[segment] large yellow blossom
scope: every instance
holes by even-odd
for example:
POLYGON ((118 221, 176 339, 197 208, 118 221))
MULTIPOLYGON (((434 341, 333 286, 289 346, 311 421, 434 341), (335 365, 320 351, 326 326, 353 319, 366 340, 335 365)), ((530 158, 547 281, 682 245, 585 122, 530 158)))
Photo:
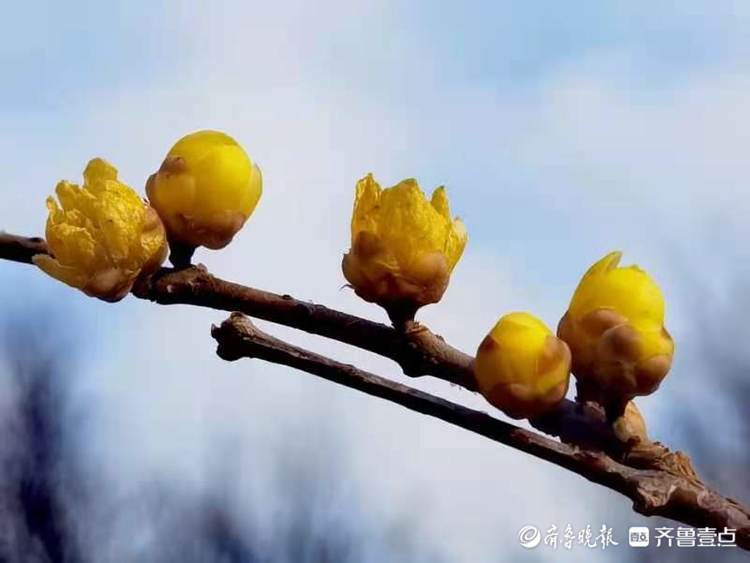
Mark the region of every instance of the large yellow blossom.
POLYGON ((436 189, 429 201, 414 179, 407 179, 390 188, 384 189, 369 174, 357 183, 351 229, 352 248, 343 259, 343 273, 358 295, 367 301, 377 303, 387 309, 391 315, 410 317, 421 306, 439 301, 446 290, 451 273, 463 253, 467 240, 467 233, 460 219, 452 217, 445 189, 441 187, 436 189))
POLYGON ((673 341, 664 327, 665 308, 663 295, 651 277, 637 266, 619 267, 621 252, 613 252, 594 264, 583 277, 558 328, 558 336, 567 342, 573 355, 573 372, 579 382, 579 390, 584 397, 622 405, 634 396, 649 394, 656 390, 670 369, 674 348, 673 341))
POLYGON ((518 312, 503 316, 479 346, 476 357, 474 371, 479 390, 489 402, 513 418, 532 418, 542 414, 560 402, 565 397, 569 382, 571 355, 566 343, 555 337, 547 326, 540 320, 528 313, 518 312))
POLYGON ((117 179, 117 170, 103 159, 90 160, 84 172, 84 185, 80 186, 64 181, 57 183, 56 192, 60 204, 52 197, 47 199, 49 214, 46 227, 46 240, 52 256, 38 255, 33 258, 34 263, 51 276, 94 297, 109 301, 119 301, 129 292, 138 275, 156 270, 166 257, 167 248, 164 228, 157 214, 129 187, 117 179))
POLYGON ((193 133, 182 138, 171 148, 159 170, 148 179, 146 189, 151 205, 156 209, 166 226, 170 241, 192 247, 203 246, 216 250, 227 245, 242 227, 257 205, 262 193, 262 179, 260 171, 243 149, 233 138, 221 132, 207 130, 193 133))

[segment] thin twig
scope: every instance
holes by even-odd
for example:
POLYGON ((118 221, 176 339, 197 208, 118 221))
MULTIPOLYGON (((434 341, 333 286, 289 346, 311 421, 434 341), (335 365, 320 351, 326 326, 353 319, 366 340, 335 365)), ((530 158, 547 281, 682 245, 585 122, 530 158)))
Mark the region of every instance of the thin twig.
POLYGON ((245 315, 234 313, 218 327, 212 327, 212 335, 218 343, 217 354, 225 360, 232 361, 242 358, 256 358, 298 369, 334 382, 395 403, 417 412, 437 418, 562 467, 630 498, 636 511, 647 516, 659 515, 695 526, 737 529, 737 544, 750 549, 750 512, 735 501, 725 498, 706 487, 690 471, 686 474, 672 473, 662 469, 638 469, 616 461, 602 452, 579 449, 507 423, 486 414, 389 380, 298 347, 262 332, 245 315))
MULTIPOLYGON (((396 361, 408 376, 432 375, 470 390, 476 389, 472 373, 472 357, 448 345, 439 337, 417 323, 411 323, 405 333, 389 326, 335 310, 307 301, 299 301, 287 294, 282 295, 233 283, 213 276, 203 266, 193 266, 178 270, 163 268, 149 278, 136 285, 133 291, 134 296, 162 304, 188 304, 232 312, 239 311, 251 316, 323 336, 363 349, 396 361)), ((17 237, 0 232, 0 257, 30 263, 32 255, 48 252, 42 239, 17 237)))

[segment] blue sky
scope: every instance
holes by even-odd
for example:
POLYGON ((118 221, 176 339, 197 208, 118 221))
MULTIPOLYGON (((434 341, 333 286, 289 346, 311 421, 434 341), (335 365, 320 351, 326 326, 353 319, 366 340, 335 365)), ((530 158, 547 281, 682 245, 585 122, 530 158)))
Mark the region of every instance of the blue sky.
MULTIPOLYGON (((371 170, 385 185, 416 176, 426 190, 445 183, 455 212, 464 218, 472 238, 443 304, 425 310, 423 318, 453 342, 470 351, 501 314, 514 309, 532 310, 554 326, 583 270, 615 247, 652 272, 668 295, 668 323, 679 344, 674 378, 692 364, 680 345, 696 337, 689 307, 694 280, 719 290, 745 268, 736 241, 747 239, 750 114, 745 98, 750 84, 749 6, 741 2, 620 3, 464 2, 446 6, 430 2, 215 3, 137 2, 20 2, 6 8, 0 27, 0 150, 3 172, 0 229, 39 235, 45 220, 43 200, 61 177, 76 181, 89 157, 103 156, 120 168, 121 177, 139 190, 176 138, 198 128, 219 128, 235 136, 264 169, 265 192, 257 213, 227 250, 197 256, 219 275, 381 319, 383 313, 341 290, 340 255, 348 248, 347 225, 355 180, 371 170)), ((569 485, 570 509, 562 502, 545 517, 582 519, 591 514, 574 497, 607 507, 611 498, 575 478, 429 422, 357 398, 303 376, 281 377, 282 369, 249 363, 227 366, 215 360, 207 328, 222 315, 180 308, 162 309, 130 298, 116 306, 95 302, 19 265, 0 264, 0 302, 60 303, 80 331, 88 392, 98 406, 91 456, 128 487, 153 470, 194 478, 195 465, 217 433, 236 432, 257 450, 284 438, 249 414, 248 404, 269 416, 281 410, 294 420, 321 419, 317 403, 336 403, 342 418, 368 436, 372 446, 351 445, 351 455, 367 488, 388 499, 419 481, 425 464, 440 463, 447 448, 466 457, 436 473, 419 491, 435 508, 422 533, 433 538, 460 508, 471 515, 455 534, 441 536, 445 553, 471 561, 495 550, 500 529, 516 529, 545 506, 545 491, 558 491, 557 479, 569 485), (509 464, 539 480, 539 494, 514 517, 484 503, 485 487, 499 488, 508 502, 528 502, 501 479, 509 464), (378 477, 365 468, 374 460, 389 467, 378 477), (109 447, 114 443, 138 443, 134 454, 109 447), (453 475, 469 469, 478 477, 468 484, 453 475)), ((396 377, 390 363, 283 329, 276 332, 396 377)), ((666 439, 680 439, 664 417, 672 381, 642 404, 666 439)), ((428 381, 418 384, 487 409, 485 404, 428 381)), ((374 499, 372 510, 394 515, 403 506, 374 499)))

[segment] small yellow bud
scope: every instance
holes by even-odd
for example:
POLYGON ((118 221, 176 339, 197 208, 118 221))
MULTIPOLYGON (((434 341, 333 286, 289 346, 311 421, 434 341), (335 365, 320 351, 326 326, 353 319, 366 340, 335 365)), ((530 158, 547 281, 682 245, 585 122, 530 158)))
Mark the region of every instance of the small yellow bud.
POLYGON ((128 186, 117 180, 117 170, 103 159, 90 160, 84 172, 84 185, 80 186, 64 181, 57 183, 56 192, 60 204, 52 197, 47 199, 49 214, 46 226, 46 240, 52 255, 35 255, 32 261, 49 275, 92 296, 107 301, 118 301, 127 295, 139 275, 154 272, 166 258, 167 248, 164 228, 157 214, 128 186))
POLYGON ((612 252, 592 266, 584 276, 574 294, 567 312, 558 325, 558 336, 568 344, 572 353, 572 369, 584 398, 591 398, 606 403, 618 403, 624 406, 624 402, 638 395, 647 395, 655 391, 670 369, 674 348, 672 339, 664 327, 665 304, 660 289, 647 273, 637 266, 619 267, 621 252, 612 252))
POLYGON ((262 179, 260 170, 236 141, 224 133, 206 130, 193 133, 181 138, 169 151, 158 172, 149 177, 146 187, 149 200, 165 223, 170 241, 193 248, 203 246, 213 249, 223 248, 229 243, 255 209, 262 192, 262 179))
POLYGON ((555 336, 545 324, 531 314, 519 312, 503 316, 479 346, 476 357, 474 370, 476 382, 481 393, 489 402, 509 416, 516 419, 537 417, 555 406, 565 397, 569 382, 571 356, 567 345, 555 336))
POLYGON ((393 317, 409 318, 422 306, 439 301, 448 286, 450 275, 460 258, 467 242, 467 233, 460 219, 452 217, 445 189, 441 186, 434 191, 431 200, 427 199, 415 180, 407 179, 390 188, 384 189, 369 174, 357 183, 351 227, 351 250, 344 256, 342 267, 344 275, 361 299, 382 305, 393 317))

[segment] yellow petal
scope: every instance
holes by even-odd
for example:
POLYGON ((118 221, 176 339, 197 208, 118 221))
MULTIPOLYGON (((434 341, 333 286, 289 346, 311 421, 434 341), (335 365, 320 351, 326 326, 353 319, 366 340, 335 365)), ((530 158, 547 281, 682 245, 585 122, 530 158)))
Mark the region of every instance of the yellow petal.
POLYGON ((235 139, 225 133, 213 130, 202 130, 187 135, 178 140, 169 151, 167 156, 174 157, 180 157, 189 163, 194 163, 200 161, 208 151, 225 146, 237 146, 238 144, 235 139))
POLYGON ((84 228, 64 223, 48 224, 46 232, 46 239, 52 253, 62 265, 78 265, 82 268, 89 268, 97 256, 96 247, 96 242, 91 232, 84 228))
POLYGON ((249 159, 242 148, 236 145, 222 145, 206 152, 204 156, 191 164, 189 173, 195 178, 197 189, 193 218, 202 217, 209 217, 215 213, 230 209, 246 215, 254 202, 250 197, 249 184, 253 170, 249 159))
POLYGON ((373 176, 370 172, 368 175, 357 182, 355 193, 355 199, 351 225, 351 233, 353 242, 361 231, 367 231, 377 235, 378 229, 378 208, 382 191, 380 185, 374 180, 373 176))
POLYGON ((95 158, 90 160, 85 169, 83 175, 85 185, 92 185, 98 183, 103 183, 109 180, 113 181, 117 180, 117 169, 105 160, 100 158, 95 158))
POLYGON ((452 272, 460 259, 465 249, 468 239, 468 233, 463 223, 460 219, 456 219, 452 223, 447 236, 445 248, 445 254, 450 271, 452 272))
POLYGON ((379 220, 379 233, 387 246, 395 255, 400 264, 406 264, 415 259, 418 254, 444 250, 448 231, 447 221, 439 214, 426 198, 415 180, 407 179, 382 193, 381 198, 379 220))
POLYGON ((583 278, 573 297, 569 309, 573 316, 580 317, 598 308, 612 308, 636 324, 648 325, 650 323, 657 326, 662 324, 664 319, 664 298, 659 288, 646 272, 636 266, 618 267, 622 254, 614 251, 592 266, 583 278))
POLYGON ((36 255, 32 257, 32 262, 50 276, 66 284, 75 288, 80 289, 84 287, 88 278, 84 272, 73 267, 67 267, 63 266, 55 259, 47 255, 36 255))
POLYGON ((448 222, 452 221, 449 203, 445 188, 441 185, 432 193, 431 203, 438 213, 444 217, 448 222))

